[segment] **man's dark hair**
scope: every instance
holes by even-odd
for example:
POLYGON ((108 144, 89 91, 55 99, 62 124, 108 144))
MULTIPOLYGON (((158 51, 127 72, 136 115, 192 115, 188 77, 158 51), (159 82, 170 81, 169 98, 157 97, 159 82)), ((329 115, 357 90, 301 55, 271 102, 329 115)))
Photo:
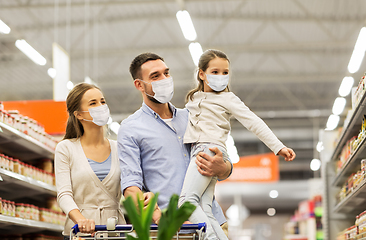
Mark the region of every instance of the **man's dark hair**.
POLYGON ((152 60, 156 60, 160 59, 160 60, 164 61, 164 59, 158 55, 154 53, 146 52, 148 53, 143 53, 139 55, 132 61, 129 69, 130 71, 131 77, 132 75, 133 80, 142 78, 141 71, 141 66, 145 63, 152 60))

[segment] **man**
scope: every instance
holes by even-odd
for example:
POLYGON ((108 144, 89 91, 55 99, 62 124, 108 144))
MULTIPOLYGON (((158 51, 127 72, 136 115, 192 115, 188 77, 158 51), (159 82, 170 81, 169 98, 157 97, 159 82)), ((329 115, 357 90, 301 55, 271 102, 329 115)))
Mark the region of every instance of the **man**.
MULTIPOLYGON (((180 194, 186 171, 190 161, 190 146, 183 144, 183 138, 188 121, 188 109, 177 109, 170 102, 174 92, 173 81, 169 73, 169 69, 161 57, 153 53, 144 53, 137 56, 130 65, 130 72, 133 79, 135 88, 142 93, 143 101, 142 107, 122 122, 118 134, 118 147, 121 171, 121 188, 125 197, 130 196, 136 198, 138 194, 142 198, 148 198, 143 192, 159 193, 158 204, 153 217, 154 222, 158 223, 161 214, 159 208, 166 208, 172 194, 180 194)), ((222 154, 218 149, 211 149, 216 155, 212 157, 204 153, 199 154, 196 161, 199 173, 206 176, 216 176, 220 179, 225 179, 230 175, 232 168, 231 163, 223 159, 222 154)), ((223 229, 227 228, 226 220, 218 203, 213 201, 213 213, 223 229)))

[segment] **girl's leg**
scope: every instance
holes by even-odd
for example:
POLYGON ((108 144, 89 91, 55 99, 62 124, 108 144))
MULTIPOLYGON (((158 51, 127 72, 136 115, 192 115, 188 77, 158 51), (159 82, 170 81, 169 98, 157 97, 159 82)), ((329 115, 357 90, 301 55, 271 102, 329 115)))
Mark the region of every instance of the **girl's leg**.
POLYGON ((208 218, 212 227, 215 232, 218 239, 222 240, 226 240, 228 239, 226 235, 222 229, 219 223, 214 216, 212 212, 212 203, 214 194, 215 186, 217 181, 217 177, 213 177, 206 190, 203 194, 201 200, 201 205, 204 212, 208 218))
POLYGON ((197 170, 197 166, 195 162, 196 156, 194 149, 192 149, 192 155, 190 163, 188 167, 178 204, 179 208, 184 202, 189 202, 196 206, 196 210, 192 214, 190 218, 189 217, 190 222, 195 223, 206 222, 207 226, 206 234, 204 239, 218 239, 210 223, 211 222, 201 207, 200 203, 202 194, 205 192, 212 178, 201 175, 197 170))

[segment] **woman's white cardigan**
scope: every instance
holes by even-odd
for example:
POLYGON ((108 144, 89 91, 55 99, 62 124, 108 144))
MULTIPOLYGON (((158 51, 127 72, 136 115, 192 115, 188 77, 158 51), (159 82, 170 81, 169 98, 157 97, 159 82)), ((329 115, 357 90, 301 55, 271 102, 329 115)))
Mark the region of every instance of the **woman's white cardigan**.
POLYGON ((100 181, 90 166, 84 152, 79 139, 62 140, 57 146, 55 153, 55 170, 57 194, 57 200, 61 208, 67 216, 63 235, 69 235, 71 228, 74 224, 72 220, 68 217, 69 212, 74 209, 79 209, 82 215, 88 219, 94 219, 96 225, 103 225, 107 224, 107 219, 111 217, 118 217, 118 224, 124 224, 125 220, 120 207, 119 201, 121 197, 120 178, 120 169, 116 141, 110 140, 112 162, 110 171, 103 181, 100 181))

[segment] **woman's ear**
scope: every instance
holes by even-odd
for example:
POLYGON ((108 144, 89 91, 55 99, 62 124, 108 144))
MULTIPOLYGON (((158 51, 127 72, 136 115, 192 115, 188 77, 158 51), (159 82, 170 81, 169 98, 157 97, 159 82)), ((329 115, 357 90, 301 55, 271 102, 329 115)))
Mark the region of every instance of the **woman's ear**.
POLYGON ((81 121, 83 118, 80 113, 79 111, 74 111, 73 113, 75 117, 81 121))

